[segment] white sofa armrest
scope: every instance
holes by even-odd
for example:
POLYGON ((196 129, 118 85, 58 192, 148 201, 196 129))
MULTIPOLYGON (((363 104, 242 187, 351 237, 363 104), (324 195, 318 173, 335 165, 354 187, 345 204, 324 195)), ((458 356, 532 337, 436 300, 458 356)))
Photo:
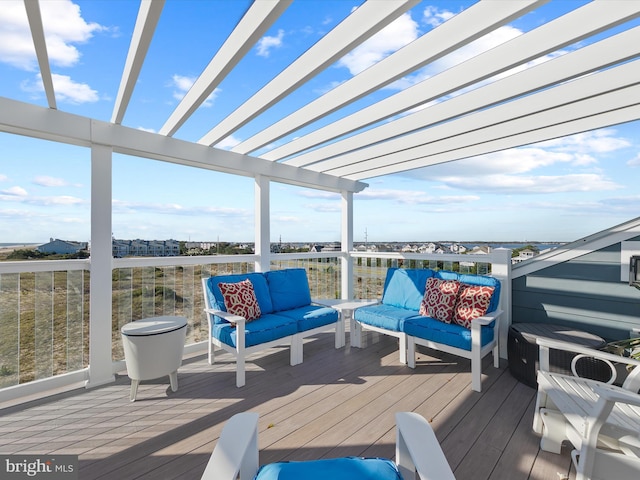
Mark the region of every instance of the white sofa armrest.
POLYGON ((224 311, 212 309, 205 309, 205 312, 212 315, 218 316, 231 323, 236 324, 242 323, 246 323, 246 319, 244 317, 237 315, 224 311))
POLYGON ((495 320, 495 321, 499 320, 499 319, 502 314, 502 310, 498 309, 490 313, 488 313, 483 316, 476 318, 472 320, 472 324, 479 324, 480 326, 484 326, 488 325, 495 320))

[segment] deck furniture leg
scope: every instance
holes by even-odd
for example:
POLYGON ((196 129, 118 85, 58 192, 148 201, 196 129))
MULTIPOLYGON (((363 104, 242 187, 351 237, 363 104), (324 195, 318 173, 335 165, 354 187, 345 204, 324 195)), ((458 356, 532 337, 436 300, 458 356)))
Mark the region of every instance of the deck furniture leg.
POLYGON ((545 451, 558 454, 561 453, 562 442, 567 439, 566 436, 566 423, 563 415, 559 412, 543 408, 540 411, 541 420, 543 425, 542 430, 542 436, 540 442, 540 448, 545 451))
POLYGON ((140 381, 132 379, 131 382, 130 397, 130 401, 133 402, 136 400, 137 391, 138 387, 140 381))
POLYGON ((169 374, 171 389, 174 392, 176 392, 178 388, 178 381, 177 370, 169 374))

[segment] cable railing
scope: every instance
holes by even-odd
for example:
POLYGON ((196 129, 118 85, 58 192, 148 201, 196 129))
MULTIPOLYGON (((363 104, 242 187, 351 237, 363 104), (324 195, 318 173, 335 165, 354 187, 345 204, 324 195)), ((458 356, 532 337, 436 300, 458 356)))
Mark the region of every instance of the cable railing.
MULTIPOLYGON (((0 389, 53 377, 87 368, 89 360, 90 318, 90 260, 70 260, 0 262, 0 389)), ((185 316, 188 322, 186 345, 204 344, 208 334, 201 283, 201 279, 214 275, 253 272, 260 259, 258 255, 200 256, 115 258, 112 264, 112 320, 111 331, 112 361, 115 365, 124 358, 120 333, 121 327, 129 322, 156 316, 168 315, 185 316)), ((270 254, 269 269, 304 268, 307 272, 312 298, 336 299, 350 295, 354 298, 381 298, 387 268, 427 268, 468 273, 491 274, 499 258, 488 255, 464 255, 369 252, 320 252, 308 253, 270 254), (350 261, 352 276, 346 283, 343 277, 345 260, 350 261)), ((508 269, 503 260, 498 269, 503 277, 508 269)))

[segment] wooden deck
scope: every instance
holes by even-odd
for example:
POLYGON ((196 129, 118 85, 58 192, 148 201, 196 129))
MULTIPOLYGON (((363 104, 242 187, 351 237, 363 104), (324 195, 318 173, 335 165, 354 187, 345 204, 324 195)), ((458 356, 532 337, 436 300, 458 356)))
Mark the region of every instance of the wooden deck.
POLYGON ((0 410, 0 454, 79 454, 79 479, 199 479, 225 421, 237 412, 252 411, 260 413, 259 438, 261 464, 279 460, 296 460, 349 455, 393 457, 395 448, 394 413, 398 411, 416 411, 430 421, 458 480, 507 479, 558 479, 575 477, 567 447, 561 456, 539 451, 539 438, 531 430, 536 391, 516 381, 505 367, 496 370, 485 358, 482 394, 470 390, 470 361, 421 348, 416 370, 400 365, 395 339, 368 333, 366 348, 333 349, 333 336, 328 334, 312 338, 305 346, 304 364, 290 367, 288 349, 275 349, 253 356, 247 366, 247 386, 236 389, 234 366, 228 353, 218 353, 216 366, 209 366, 203 354, 185 361, 179 372, 179 389, 174 394, 168 387, 168 378, 141 383, 137 402, 129 403, 129 380, 125 375, 109 386, 88 390, 80 389, 0 410))

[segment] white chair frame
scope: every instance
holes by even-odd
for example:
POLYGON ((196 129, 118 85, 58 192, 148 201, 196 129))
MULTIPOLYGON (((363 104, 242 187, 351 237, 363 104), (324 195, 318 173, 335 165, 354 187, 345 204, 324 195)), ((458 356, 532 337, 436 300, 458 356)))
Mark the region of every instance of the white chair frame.
MULTIPOLYGON (((396 422, 396 466, 405 480, 417 479, 426 480, 456 480, 430 424, 419 414, 412 412, 399 412, 395 414, 396 422)), ((247 412, 234 415, 225 425, 203 474, 202 480, 253 480, 258 470, 258 413, 247 412)))
POLYGON ((328 331, 335 330, 335 349, 344 346, 344 326, 342 317, 339 313, 337 322, 335 322, 274 340, 249 347, 245 347, 245 332, 246 318, 231 314, 225 311, 216 310, 211 307, 207 293, 207 284, 208 278, 203 278, 202 283, 205 305, 205 313, 207 314, 209 339, 208 340, 208 363, 213 366, 215 359, 215 347, 226 351, 235 357, 236 365, 236 387, 243 387, 246 382, 246 357, 253 353, 277 346, 290 345, 290 365, 294 366, 303 362, 303 344, 305 338, 328 331), (231 346, 220 341, 212 335, 215 315, 235 325, 236 331, 236 347, 231 346))
POLYGON ((576 467, 576 480, 607 479, 612 478, 634 480, 640 478, 640 396, 637 392, 640 388, 640 362, 635 360, 561 341, 539 338, 537 342, 540 348, 540 369, 538 373, 538 389, 533 427, 534 431, 541 434, 541 450, 560 453, 562 442, 568 440, 574 447, 572 457, 576 467), (578 377, 575 364, 584 357, 595 358, 607 363, 612 373, 607 383, 578 377), (572 375, 549 372, 549 349, 556 349, 577 353, 571 364, 572 375), (615 364, 626 364, 633 367, 622 386, 613 385, 617 375, 615 364))

